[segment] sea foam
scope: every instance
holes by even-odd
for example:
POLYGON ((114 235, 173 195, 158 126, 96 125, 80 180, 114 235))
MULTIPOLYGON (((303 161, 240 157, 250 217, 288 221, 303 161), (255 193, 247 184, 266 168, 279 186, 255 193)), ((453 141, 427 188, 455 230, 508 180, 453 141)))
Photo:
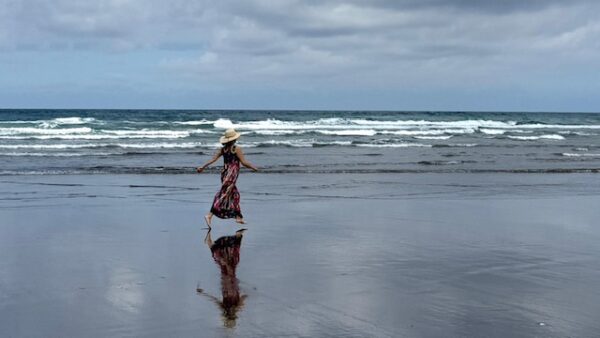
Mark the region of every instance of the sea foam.
POLYGON ((509 135, 508 138, 518 140, 522 140, 531 141, 543 139, 554 140, 563 140, 564 138, 563 136, 555 134, 543 134, 545 135, 533 136, 517 136, 509 135))

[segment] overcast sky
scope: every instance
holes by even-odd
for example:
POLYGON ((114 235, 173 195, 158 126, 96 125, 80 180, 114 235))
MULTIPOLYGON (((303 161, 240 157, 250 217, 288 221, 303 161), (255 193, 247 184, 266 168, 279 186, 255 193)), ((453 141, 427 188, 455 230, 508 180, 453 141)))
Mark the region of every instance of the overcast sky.
POLYGON ((600 1, 506 0, 390 0, 352 1, 316 0, 308 1, 276 0, 206 1, 198 0, 0 0, 0 107, 95 108, 202 108, 305 109, 586 111, 600 111, 600 1))

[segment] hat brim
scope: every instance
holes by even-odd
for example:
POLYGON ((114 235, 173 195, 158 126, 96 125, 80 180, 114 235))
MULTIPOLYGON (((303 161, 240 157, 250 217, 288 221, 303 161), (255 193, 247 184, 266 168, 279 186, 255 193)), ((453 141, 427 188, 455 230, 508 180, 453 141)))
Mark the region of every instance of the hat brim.
POLYGON ((236 132, 236 135, 232 136, 233 137, 228 137, 222 136, 220 139, 220 143, 223 144, 230 142, 239 138, 241 135, 240 133, 236 132))

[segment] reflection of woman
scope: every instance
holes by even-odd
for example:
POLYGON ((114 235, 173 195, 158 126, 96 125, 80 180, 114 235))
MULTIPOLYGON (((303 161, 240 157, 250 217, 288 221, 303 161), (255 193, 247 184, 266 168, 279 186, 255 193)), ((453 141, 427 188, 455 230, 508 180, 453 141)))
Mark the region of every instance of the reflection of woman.
POLYGON ((212 217, 214 215, 220 218, 235 218, 236 222, 243 224, 244 222, 240 207, 240 196, 236 184, 241 164, 255 171, 259 170, 254 166, 247 162, 241 148, 235 146, 236 140, 241 136, 233 129, 228 129, 220 139, 220 143, 224 145, 220 150, 216 152, 212 159, 202 166, 197 168, 197 172, 201 173, 205 168, 219 159, 222 155, 224 159, 224 166, 221 175, 222 186, 219 192, 215 196, 210 211, 205 217, 206 223, 210 229, 212 217))
POLYGON ((227 236, 221 237, 214 242, 211 240, 210 230, 206 236, 205 242, 210 248, 214 261, 220 266, 221 274, 222 300, 203 292, 200 288, 196 290, 208 297, 212 300, 221 308, 223 321, 225 326, 231 328, 235 326, 237 317, 237 312, 243 308, 244 302, 247 296, 240 294, 239 286, 239 282, 236 276, 236 268, 240 258, 240 251, 243 232, 247 229, 242 229, 237 231, 234 236, 227 236))

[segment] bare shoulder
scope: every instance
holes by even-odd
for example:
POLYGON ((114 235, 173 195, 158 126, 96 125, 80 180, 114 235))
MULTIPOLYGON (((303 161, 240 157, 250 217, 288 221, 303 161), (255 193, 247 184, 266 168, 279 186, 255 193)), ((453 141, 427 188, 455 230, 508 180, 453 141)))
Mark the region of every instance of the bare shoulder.
POLYGON ((242 147, 236 145, 234 148, 234 152, 237 154, 243 154, 243 152, 242 147))

